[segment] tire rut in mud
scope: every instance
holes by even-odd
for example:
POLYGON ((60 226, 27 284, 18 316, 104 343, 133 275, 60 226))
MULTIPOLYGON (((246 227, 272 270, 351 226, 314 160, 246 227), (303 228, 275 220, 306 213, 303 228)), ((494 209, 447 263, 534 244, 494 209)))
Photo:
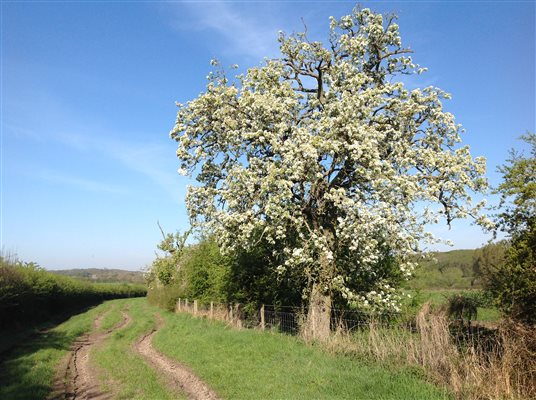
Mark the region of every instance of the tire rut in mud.
POLYGON ((163 326, 163 319, 158 315, 157 320, 158 320, 157 327, 139 339, 134 345, 134 349, 138 353, 156 370, 160 372, 165 376, 169 386, 172 390, 186 393, 189 399, 198 400, 217 400, 218 396, 202 381, 185 366, 157 351, 152 345, 152 339, 155 333, 163 326))
POLYGON ((125 328, 131 321, 130 317, 126 312, 122 311, 123 320, 118 324, 112 328, 104 332, 98 332, 104 313, 97 317, 94 322, 94 330, 90 333, 84 335, 76 341, 72 348, 69 356, 62 366, 56 380, 54 387, 53 395, 48 399, 61 400, 103 400, 111 398, 111 394, 102 392, 97 378, 89 363, 89 355, 91 348, 100 343, 110 336, 114 331, 125 328))

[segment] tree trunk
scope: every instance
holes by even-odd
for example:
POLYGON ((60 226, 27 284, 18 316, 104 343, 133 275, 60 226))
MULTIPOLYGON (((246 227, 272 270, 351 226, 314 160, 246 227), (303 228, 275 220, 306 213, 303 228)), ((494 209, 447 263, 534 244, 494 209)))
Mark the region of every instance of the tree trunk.
POLYGON ((328 339, 330 334, 331 306, 331 296, 323 293, 318 282, 313 285, 310 299, 308 313, 304 331, 304 335, 306 339, 320 340, 322 341, 328 339))

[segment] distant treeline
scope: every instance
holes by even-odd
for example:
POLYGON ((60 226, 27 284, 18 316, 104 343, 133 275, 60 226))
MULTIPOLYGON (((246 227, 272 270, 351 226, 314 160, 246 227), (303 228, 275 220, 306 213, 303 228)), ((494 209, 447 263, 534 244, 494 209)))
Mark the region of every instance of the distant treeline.
POLYGON ((108 283, 124 283, 145 284, 145 279, 143 273, 140 271, 129 271, 117 269, 93 268, 88 268, 86 269, 79 269, 57 270, 49 271, 56 274, 57 274, 85 280, 93 282, 108 283))
POLYGON ((74 312, 109 299, 131 297, 138 297, 147 295, 145 285, 97 283, 91 283, 48 272, 34 263, 26 263, 0 254, 0 330, 22 327, 45 321, 62 313, 74 312))

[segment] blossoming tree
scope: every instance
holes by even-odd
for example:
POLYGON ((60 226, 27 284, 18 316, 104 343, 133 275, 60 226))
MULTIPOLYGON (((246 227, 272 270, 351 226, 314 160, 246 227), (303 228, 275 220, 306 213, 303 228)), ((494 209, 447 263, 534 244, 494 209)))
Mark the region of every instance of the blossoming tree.
POLYGON ((468 147, 459 146, 461 127, 455 123, 453 115, 443 110, 442 100, 449 98, 448 94, 434 87, 409 90, 400 77, 423 72, 412 60, 409 48, 403 48, 395 16, 385 17, 365 9, 355 9, 352 14, 339 19, 331 18, 328 45, 309 40, 307 33, 279 36, 281 56, 230 80, 217 62, 213 61, 214 71, 209 75, 206 91, 184 105, 180 104, 175 126, 169 135, 178 142, 177 155, 181 163, 180 173, 195 175, 200 185, 188 188, 187 205, 193 224, 203 224, 214 231, 224 249, 250 248, 260 241, 271 244, 280 257, 279 272, 298 269, 307 276, 309 302, 306 332, 317 339, 329 334, 332 299, 337 295, 356 307, 374 310, 398 310, 398 298, 384 266, 394 262, 399 275, 409 277, 413 267, 411 258, 419 249, 419 245, 436 239, 426 230, 426 224, 472 215, 484 222, 478 213, 483 204, 472 205, 470 194, 485 188, 485 159, 471 157, 468 147), (364 288, 359 284, 365 279, 373 283, 364 288))

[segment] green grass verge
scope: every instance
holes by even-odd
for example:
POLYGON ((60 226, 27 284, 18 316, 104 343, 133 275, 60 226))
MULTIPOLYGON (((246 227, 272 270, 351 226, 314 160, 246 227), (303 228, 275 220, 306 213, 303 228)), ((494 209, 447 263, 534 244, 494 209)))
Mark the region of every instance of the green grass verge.
POLYGON ((22 399, 26 400, 46 398, 51 390, 56 367, 60 361, 68 352, 71 345, 77 337, 90 330, 97 315, 105 311, 110 307, 110 303, 105 303, 84 313, 76 315, 54 328, 44 333, 34 335, 18 345, 14 350, 9 353, 0 368, 0 399, 22 399))
POLYGON ((227 328, 221 323, 192 318, 188 315, 165 313, 166 326, 156 334, 153 343, 156 348, 171 357, 189 366, 223 398, 236 399, 249 399, 253 398, 272 399, 441 399, 449 398, 444 392, 426 381, 413 368, 388 368, 372 362, 365 362, 346 356, 329 354, 314 346, 307 345, 294 337, 251 330, 238 331, 227 328))
POLYGON ((105 303, 108 307, 107 311, 102 315, 100 322, 100 326, 98 330, 102 332, 106 331, 112 328, 118 324, 122 321, 122 316, 120 312, 120 306, 117 301, 109 301, 105 303))

